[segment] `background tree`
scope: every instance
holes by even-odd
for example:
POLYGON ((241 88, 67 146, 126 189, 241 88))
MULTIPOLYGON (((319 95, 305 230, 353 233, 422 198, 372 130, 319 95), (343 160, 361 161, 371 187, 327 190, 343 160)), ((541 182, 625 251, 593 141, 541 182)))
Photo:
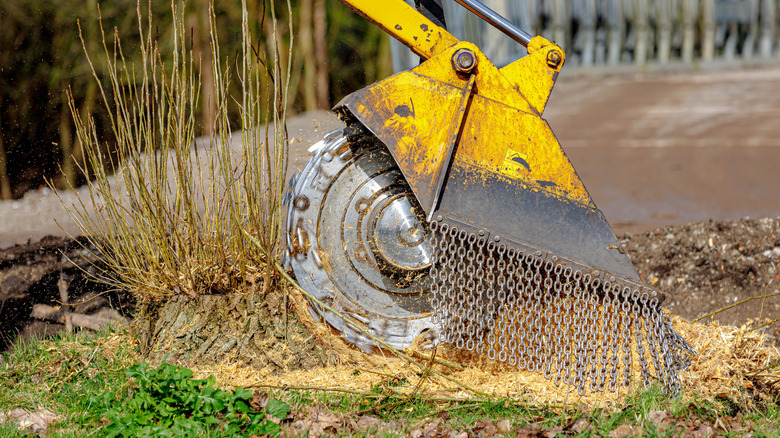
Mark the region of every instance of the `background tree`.
MULTIPOLYGON (((0 0, 0 157, 0 199, 19 198, 27 191, 41 187, 49 180, 61 188, 84 183, 86 176, 80 173, 78 164, 82 163, 82 148, 72 128, 72 122, 66 103, 65 91, 70 89, 80 115, 94 114, 100 132, 105 133, 107 128, 106 116, 96 103, 98 87, 93 78, 79 39, 79 22, 87 50, 94 54, 102 45, 98 25, 98 13, 102 15, 105 31, 120 35, 125 53, 132 57, 138 43, 137 0, 114 0, 110 2, 65 0, 57 2, 42 2, 35 0, 0 0)), ((293 24, 297 29, 293 44, 293 68, 289 101, 290 113, 330 107, 345 95, 390 74, 391 68, 388 38, 383 32, 336 0, 293 0, 293 24)), ((197 123, 202 134, 213 130, 214 115, 213 77, 208 23, 207 0, 194 0, 185 3, 188 10, 189 45, 201 71, 202 84, 197 123)), ((217 2, 215 11, 222 56, 235 61, 239 55, 240 7, 239 2, 217 2)), ((170 4, 166 2, 151 2, 140 6, 151 7, 158 39, 163 45, 171 31, 170 4)), ((248 4, 257 30, 270 33, 269 2, 281 0, 252 0, 248 4)), ((286 17, 279 17, 280 43, 288 44, 286 17)), ((107 86, 106 72, 96 66, 99 80, 107 86)), ((106 152, 112 151, 112 145, 105 144, 106 152)))

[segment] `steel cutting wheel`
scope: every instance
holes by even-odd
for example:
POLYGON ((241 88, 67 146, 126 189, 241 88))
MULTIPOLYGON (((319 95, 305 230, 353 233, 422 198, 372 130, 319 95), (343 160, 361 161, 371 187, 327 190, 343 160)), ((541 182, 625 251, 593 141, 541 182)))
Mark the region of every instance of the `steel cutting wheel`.
MULTIPOLYGON (((434 326, 431 314, 429 273, 432 251, 429 233, 423 211, 390 154, 378 143, 358 147, 349 143, 341 131, 335 131, 310 148, 312 157, 298 177, 291 181, 287 227, 288 259, 301 286, 318 300, 350 320, 358 322, 366 332, 396 348, 407 348, 417 336, 434 326)), ((341 334, 343 338, 364 350, 370 351, 377 343, 339 316, 312 301, 313 309, 341 334)))

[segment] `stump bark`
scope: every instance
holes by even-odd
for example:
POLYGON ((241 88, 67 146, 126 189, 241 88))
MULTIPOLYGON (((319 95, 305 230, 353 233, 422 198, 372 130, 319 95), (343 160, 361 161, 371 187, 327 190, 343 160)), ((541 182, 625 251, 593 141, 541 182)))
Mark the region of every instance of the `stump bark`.
POLYGON ((167 362, 187 366, 241 363, 257 369, 265 369, 271 372, 284 372, 328 364, 333 356, 310 332, 294 314, 284 291, 276 291, 263 294, 204 295, 195 297, 178 296, 161 303, 145 303, 136 321, 141 345, 141 353, 151 363, 167 362))

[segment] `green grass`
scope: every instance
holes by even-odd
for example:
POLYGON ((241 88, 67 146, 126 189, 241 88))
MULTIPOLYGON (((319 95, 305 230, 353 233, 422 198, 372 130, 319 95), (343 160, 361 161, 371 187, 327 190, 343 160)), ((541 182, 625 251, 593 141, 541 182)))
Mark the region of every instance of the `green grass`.
POLYGON ((164 436, 221 436, 278 435, 281 427, 268 417, 272 416, 280 420, 285 418, 290 408, 286 403, 273 399, 267 401, 267 406, 252 407, 253 393, 241 387, 228 392, 215 387, 215 379, 211 377, 201 380, 192 378, 193 374, 189 369, 164 363, 157 368, 149 367, 147 363, 142 362, 127 369, 124 374, 134 383, 130 397, 110 392, 95 398, 104 411, 107 424, 101 432, 109 437, 164 436))
MULTIPOLYGON (((252 392, 244 389, 226 391, 215 387, 213 377, 201 380, 193 379, 191 370, 163 363, 157 368, 150 367, 144 362, 139 362, 133 338, 124 331, 106 331, 90 337, 68 334, 54 340, 18 343, 0 366, 0 413, 19 407, 33 412, 43 407, 65 418, 54 427, 50 436, 184 436, 239 436, 276 434, 280 428, 265 415, 284 418, 289 410, 289 404, 270 399, 264 412, 251 407, 252 392)), ((0 436, 19 436, 21 432, 11 425, 4 425, 0 430, 0 436)))
MULTIPOLYGON (((139 355, 133 338, 124 328, 101 332, 90 337, 70 334, 47 341, 20 341, 0 364, 0 413, 16 408, 34 409, 45 408, 63 416, 65 420, 51 429, 51 437, 105 436, 118 428, 106 425, 112 422, 137 427, 136 432, 144 430, 144 422, 154 417, 158 423, 162 417, 198 420, 189 425, 201 436, 220 436, 231 411, 248 421, 255 415, 259 424, 264 418, 246 410, 252 393, 245 390, 227 391, 214 388, 212 379, 193 380, 188 370, 170 366, 155 368, 139 365, 139 355), (211 417, 219 419, 222 426, 216 427, 211 417), (211 400, 212 405, 206 409, 203 402, 211 400), (157 383, 144 386, 144 381, 157 383)), ((585 408, 574 405, 564 407, 499 398, 493 399, 455 400, 400 396, 394 389, 398 382, 388 381, 363 395, 326 391, 278 390, 271 393, 271 397, 297 407, 316 406, 353 420, 369 413, 387 422, 400 422, 401 428, 390 432, 351 429, 340 432, 339 436, 364 436, 369 433, 379 432, 373 436, 405 436, 420 423, 447 411, 446 427, 461 431, 472 431, 476 421, 510 419, 514 428, 538 423, 546 430, 561 430, 561 436, 603 437, 623 424, 637 425, 642 436, 655 437, 685 436, 681 428, 695 429, 706 423, 725 436, 736 437, 751 433, 756 437, 777 437, 780 423, 780 409, 778 405, 737 406, 727 400, 718 401, 670 399, 655 387, 625 400, 618 409, 585 408), (650 420, 651 412, 668 410, 671 418, 666 423, 679 426, 660 430, 650 420), (576 433, 568 428, 581 418, 592 425, 589 429, 576 433), (722 431, 722 425, 728 425, 732 432, 722 431)), ((0 426, 0 436, 26 436, 12 425, 0 426)))
MULTIPOLYGON (((688 433, 703 425, 710 425, 719 434, 730 437, 738 437, 750 433, 756 437, 777 437, 780 423, 780 409, 779 405, 737 409, 729 401, 719 402, 697 400, 686 402, 681 398, 668 398, 658 386, 648 390, 625 400, 619 409, 584 408, 577 406, 566 407, 522 402, 510 399, 488 399, 464 401, 433 399, 422 397, 409 400, 381 391, 373 391, 375 396, 366 396, 333 392, 287 391, 287 400, 293 405, 320 405, 334 412, 349 416, 365 412, 375 415, 386 421, 401 421, 409 427, 434 417, 443 412, 448 412, 447 426, 459 431, 471 431, 476 422, 488 419, 497 420, 511 419, 514 429, 537 423, 545 430, 560 431, 559 436, 595 437, 606 436, 624 423, 639 427, 635 431, 639 436, 656 437, 686 436, 683 429, 689 420, 688 433), (669 411, 670 418, 659 428, 651 420, 651 411, 669 411), (742 429, 725 433, 716 422, 720 419, 744 424, 742 429), (570 428, 578 420, 588 421, 591 426, 586 430, 576 432, 570 428)), ((398 432, 399 437, 408 434, 407 430, 398 432)))
MULTIPOLYGON (((20 341, 13 348, 11 353, 5 353, 4 363, 0 365, 0 412, 16 408, 32 410, 44 408, 65 417, 62 428, 51 436, 82 436, 84 430, 93 430, 102 424, 100 408, 94 401, 96 396, 112 391, 118 394, 126 393, 130 386, 123 370, 138 361, 138 354, 130 337, 123 329, 102 332, 91 337, 69 334, 50 340, 36 342, 20 341)), ((11 430, 6 425, 0 436, 11 430)))
POLYGON ((0 438, 23 437, 33 437, 38 436, 32 433, 28 433, 18 430, 17 426, 11 425, 0 425, 0 438))

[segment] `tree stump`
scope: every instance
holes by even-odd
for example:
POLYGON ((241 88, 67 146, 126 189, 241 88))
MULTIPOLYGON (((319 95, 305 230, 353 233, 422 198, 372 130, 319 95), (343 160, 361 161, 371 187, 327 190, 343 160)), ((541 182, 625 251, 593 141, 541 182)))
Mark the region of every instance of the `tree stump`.
POLYGON ((238 293, 226 295, 201 295, 193 298, 181 295, 160 303, 144 303, 139 312, 136 323, 139 334, 142 355, 152 364, 164 361, 187 366, 241 363, 251 367, 276 373, 324 365, 333 360, 334 355, 312 335, 293 312, 285 291, 281 290, 264 293, 238 293))

